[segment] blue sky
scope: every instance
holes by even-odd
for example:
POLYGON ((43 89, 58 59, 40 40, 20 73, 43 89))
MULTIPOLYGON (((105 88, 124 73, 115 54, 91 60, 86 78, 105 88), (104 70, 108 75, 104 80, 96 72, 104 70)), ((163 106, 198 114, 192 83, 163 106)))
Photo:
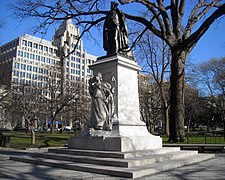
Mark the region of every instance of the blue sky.
MULTIPOLYGON (((212 25, 206 34, 201 38, 196 46, 193 50, 190 55, 192 62, 199 62, 208 60, 212 58, 216 58, 225 57, 225 16, 218 21, 212 25)), ((6 23, 3 29, 0 29, 0 46, 24 34, 32 34, 31 27, 35 26, 35 22, 28 20, 21 22, 16 19, 12 16, 12 12, 7 5, 9 1, 14 2, 14 0, 10 0, 6 1, 4 0, 0 0, 0 5, 1 9, 0 13, 0 17, 3 18, 6 23)), ((102 48, 101 39, 103 37, 99 37, 99 45, 95 44, 96 43, 85 38, 83 39, 84 43, 84 47, 88 53, 100 56, 106 55, 102 48)), ((56 24, 50 28, 47 35, 44 36, 44 39, 50 40, 54 33, 54 29, 60 24, 56 24)), ((41 37, 40 33, 35 35, 36 36, 41 37)))

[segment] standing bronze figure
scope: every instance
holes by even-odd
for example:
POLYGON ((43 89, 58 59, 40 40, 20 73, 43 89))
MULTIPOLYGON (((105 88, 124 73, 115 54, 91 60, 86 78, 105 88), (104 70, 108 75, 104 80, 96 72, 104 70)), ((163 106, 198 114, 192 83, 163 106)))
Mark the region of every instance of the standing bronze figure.
POLYGON ((104 23, 103 36, 103 47, 106 52, 107 50, 107 55, 111 55, 117 53, 127 54, 126 53, 127 49, 129 48, 128 39, 128 34, 125 19, 123 12, 118 9, 118 3, 114 2, 111 2, 111 8, 107 15, 104 23))

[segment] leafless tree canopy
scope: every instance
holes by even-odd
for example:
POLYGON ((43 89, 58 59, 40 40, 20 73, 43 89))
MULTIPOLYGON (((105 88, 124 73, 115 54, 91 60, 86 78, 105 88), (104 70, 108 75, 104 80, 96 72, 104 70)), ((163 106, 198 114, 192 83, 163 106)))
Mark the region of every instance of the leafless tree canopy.
MULTIPOLYGON (((172 47, 179 42, 184 44, 182 48, 193 46, 198 40, 207 30, 214 21, 224 13, 225 6, 223 0, 196 0, 196 2, 191 2, 193 7, 190 13, 186 24, 182 23, 185 11, 185 0, 171 0, 168 4, 162 0, 153 1, 139 0, 119 0, 121 5, 126 5, 134 3, 139 4, 143 13, 136 14, 133 10, 129 14, 125 14, 126 18, 138 22, 162 39, 166 41, 169 46, 172 47), (193 32, 193 28, 201 18, 204 22, 193 32), (212 12, 213 11, 209 17, 208 13, 212 12)), ((94 26, 97 26, 100 22, 104 20, 106 14, 109 7, 107 1, 97 0, 87 0, 83 1, 77 0, 25 0, 18 0, 14 5, 15 15, 22 19, 29 17, 37 17, 40 21, 40 23, 37 30, 45 30, 50 25, 56 21, 72 18, 77 26, 82 26, 86 32, 87 31, 94 26)))

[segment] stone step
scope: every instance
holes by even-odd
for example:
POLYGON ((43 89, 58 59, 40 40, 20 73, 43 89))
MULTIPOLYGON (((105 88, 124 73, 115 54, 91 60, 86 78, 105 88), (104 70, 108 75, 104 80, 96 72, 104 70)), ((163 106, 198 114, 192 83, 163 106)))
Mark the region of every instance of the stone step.
POLYGON ((79 163, 96 164, 108 166, 125 167, 129 167, 142 166, 150 164, 157 162, 162 162, 166 160, 172 160, 180 158, 182 158, 197 154, 197 151, 173 151, 175 152, 163 153, 165 154, 151 155, 147 155, 140 157, 122 159, 114 158, 106 158, 98 157, 92 156, 94 157, 88 156, 83 156, 77 155, 53 153, 36 153, 30 154, 33 156, 42 158, 67 161, 75 162, 79 163))
POLYGON ((149 165, 145 165, 128 168, 111 166, 111 167, 101 165, 97 165, 81 163, 59 160, 49 159, 31 156, 11 156, 10 159, 22 162, 35 164, 48 166, 66 169, 79 171, 83 171, 93 173, 97 173, 102 174, 119 177, 133 178, 137 178, 153 174, 162 171, 174 169, 182 166, 191 164, 203 161, 214 157, 216 155, 212 154, 196 154, 187 157, 174 160, 166 160, 162 162, 157 162, 149 165))
POLYGON ((149 155, 162 154, 176 151, 180 151, 180 148, 178 147, 166 147, 164 148, 154 149, 146 151, 125 152, 107 151, 101 151, 89 150, 67 149, 67 148, 51 149, 47 150, 52 153, 64 154, 77 155, 97 157, 115 158, 124 159, 129 158, 140 157, 149 155))
POLYGON ((48 166, 58 168, 66 169, 71 170, 82 171, 91 173, 95 173, 113 176, 120 177, 125 177, 132 178, 132 173, 125 170, 128 168, 116 167, 110 167, 101 165, 97 165, 81 163, 77 163, 66 161, 62 161, 50 159, 41 158, 37 157, 29 156, 11 156, 10 159, 13 160, 21 162, 34 164, 48 166))
POLYGON ((153 174, 158 173, 162 171, 170 170, 178 168, 184 166, 189 165, 207 160, 215 157, 215 155, 213 154, 197 154, 188 157, 174 160, 170 160, 158 163, 156 163, 146 166, 144 166, 133 169, 129 168, 131 169, 129 170, 133 172, 132 177, 133 178, 137 178, 153 174))

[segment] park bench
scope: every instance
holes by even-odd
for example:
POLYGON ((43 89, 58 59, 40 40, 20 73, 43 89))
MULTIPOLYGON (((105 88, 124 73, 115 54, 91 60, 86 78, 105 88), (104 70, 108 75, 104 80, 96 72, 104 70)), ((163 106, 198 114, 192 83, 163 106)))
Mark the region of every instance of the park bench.
POLYGON ((225 148, 225 144, 163 144, 163 147, 180 147, 181 150, 188 149, 197 149, 199 153, 200 152, 204 152, 205 150, 210 148, 214 150, 216 149, 217 150, 224 150, 225 148))

